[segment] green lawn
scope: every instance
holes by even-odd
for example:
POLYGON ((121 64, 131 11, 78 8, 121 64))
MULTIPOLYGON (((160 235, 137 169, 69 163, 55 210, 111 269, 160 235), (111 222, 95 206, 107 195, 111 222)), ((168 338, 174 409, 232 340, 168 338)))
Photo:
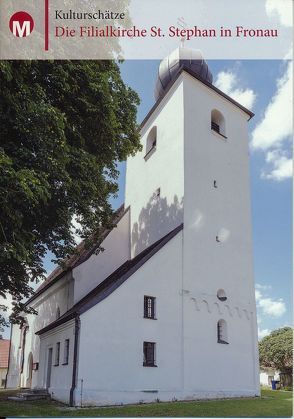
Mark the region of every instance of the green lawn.
POLYGON ((8 395, 15 394, 14 391, 0 390, 0 416, 36 416, 45 417, 50 416, 83 417, 147 417, 207 417, 292 417, 292 392, 262 390, 262 398, 209 401, 179 402, 148 404, 146 405, 136 405, 116 407, 97 408, 69 409, 65 406, 59 403, 51 401, 20 402, 13 402, 6 399, 8 395))

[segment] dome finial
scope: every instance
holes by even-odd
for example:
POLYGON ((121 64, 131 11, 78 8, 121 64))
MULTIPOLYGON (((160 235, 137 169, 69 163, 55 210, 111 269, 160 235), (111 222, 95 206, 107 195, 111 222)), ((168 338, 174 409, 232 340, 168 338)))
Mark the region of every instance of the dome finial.
MULTIPOLYGON (((185 21, 184 17, 179 17, 177 20, 177 25, 183 29, 186 29, 187 27, 187 23, 185 21)), ((185 39, 186 41, 185 37, 181 37, 180 42, 180 48, 183 48, 184 47, 185 39)))

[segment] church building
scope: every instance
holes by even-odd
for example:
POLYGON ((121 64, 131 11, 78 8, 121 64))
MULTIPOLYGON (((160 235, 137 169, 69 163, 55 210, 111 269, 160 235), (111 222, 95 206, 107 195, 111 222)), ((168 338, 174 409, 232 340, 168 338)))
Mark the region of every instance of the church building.
POLYGON ((41 285, 26 304, 37 311, 38 315, 28 314, 23 325, 13 325, 11 339, 7 388, 46 389, 53 398, 74 406, 87 405, 109 405, 161 401, 258 396, 259 392, 259 371, 252 252, 248 142, 248 122, 254 114, 214 86, 209 68, 198 51, 179 47, 160 63, 155 92, 156 102, 141 124, 142 151, 127 159, 125 203, 115 214, 114 228, 103 231, 99 243, 89 249, 79 244, 79 254, 68 260, 65 267, 58 267, 41 285), (95 251, 101 246, 105 251, 95 251))

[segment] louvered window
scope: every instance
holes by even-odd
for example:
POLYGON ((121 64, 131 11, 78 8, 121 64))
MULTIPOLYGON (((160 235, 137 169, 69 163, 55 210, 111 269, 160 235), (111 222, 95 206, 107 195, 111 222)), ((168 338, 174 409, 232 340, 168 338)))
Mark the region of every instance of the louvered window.
POLYGON ((144 317, 150 319, 155 319, 155 297, 148 296, 144 296, 144 317))

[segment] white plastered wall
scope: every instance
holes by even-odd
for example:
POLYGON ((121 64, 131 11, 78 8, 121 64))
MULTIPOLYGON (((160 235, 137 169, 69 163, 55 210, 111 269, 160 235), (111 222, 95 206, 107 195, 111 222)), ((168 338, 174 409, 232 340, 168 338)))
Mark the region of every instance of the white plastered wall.
POLYGON ((6 384, 7 388, 14 388, 19 386, 19 381, 20 361, 20 354, 19 350, 20 344, 20 337, 21 331, 18 325, 12 325, 10 348, 9 367, 8 375, 6 384))
POLYGON ((200 383, 198 388, 208 396, 210 391, 235 395, 250 395, 259 394, 258 365, 255 300, 254 291, 251 228, 247 123, 249 116, 233 104, 188 74, 183 72, 184 88, 185 138, 185 175, 184 226, 184 286, 186 293, 184 308, 185 384, 186 389, 196 389, 195 376, 199 377, 200 383), (225 119, 227 140, 211 130, 211 112, 214 108, 220 111, 225 119), (217 344, 217 322, 221 318, 228 323, 229 345, 217 344), (225 289, 227 301, 219 301, 216 296, 218 289, 225 289), (217 188, 213 187, 215 179, 217 188), (217 235, 220 241, 215 240, 217 235))
MULTIPOLYGON (((40 338, 34 334, 55 320, 56 320, 57 308, 60 308, 60 315, 62 315, 72 307, 74 303, 78 301, 92 289, 95 287, 119 266, 124 262, 130 258, 129 229, 129 212, 126 213, 106 238, 101 245, 105 250, 97 255, 93 255, 85 262, 73 270, 74 283, 70 273, 65 275, 53 285, 45 291, 31 303, 32 307, 37 310, 38 315, 34 315, 30 314, 25 316, 27 320, 29 327, 26 337, 23 372, 20 374, 21 354, 20 329, 18 325, 13 325, 12 330, 12 337, 9 372, 7 383, 7 388, 23 387, 27 387, 27 380, 29 372, 28 367, 28 361, 30 353, 32 353, 34 363, 39 362, 40 344, 40 338)), ((38 385, 38 379, 39 371, 33 371, 32 376, 32 389, 38 385)))
MULTIPOLYGON (((29 328, 26 335, 23 370, 21 374, 21 358, 22 346, 20 326, 16 324, 12 326, 12 335, 10 353, 9 369, 7 383, 7 388, 26 387, 29 373, 29 367, 28 362, 30 353, 32 353, 33 359, 33 363, 39 363, 40 337, 34 334, 43 328, 55 320, 56 320, 57 308, 60 308, 60 316, 72 307, 73 303, 73 285, 70 273, 68 273, 38 297, 32 301, 31 305, 38 313, 37 315, 31 314, 25 314, 29 328)), ((38 377, 39 371, 37 370, 32 372, 32 388, 36 387, 38 382, 38 377)))
POLYGON ((154 401, 158 398, 166 400, 182 390, 182 347, 181 343, 182 323, 182 298, 181 294, 182 256, 181 250, 182 242, 182 232, 180 232, 157 253, 135 272, 131 277, 109 296, 80 316, 81 324, 79 355, 78 386, 75 393, 76 404, 80 405, 81 389, 81 379, 83 379, 83 387, 82 398, 85 405, 98 405, 127 403, 143 401, 154 401), (156 342, 156 359, 157 367, 143 367, 143 341, 156 342), (156 296, 156 314, 157 320, 143 318, 144 295, 156 296))
POLYGON ((260 379, 260 384, 264 386, 268 386, 271 387, 271 380, 273 379, 279 381, 280 379, 279 373, 273 369, 269 368, 265 368, 267 369, 262 369, 261 368, 259 377, 260 379))
POLYGON ((52 397, 65 403, 69 403, 70 391, 72 384, 73 359, 74 351, 75 327, 74 320, 68 322, 59 326, 52 330, 47 332, 40 336, 40 361, 38 381, 38 388, 46 388, 48 361, 48 355, 49 347, 53 349, 50 386, 48 390, 52 397), (64 365, 64 354, 65 340, 69 338, 69 354, 68 363, 64 365), (56 353, 56 345, 58 341, 60 344, 60 358, 59 365, 55 365, 56 353))
POLYGON ((129 232, 130 226, 129 221, 130 213, 128 210, 114 228, 107 236, 105 240, 101 243, 101 247, 105 250, 99 252, 98 255, 94 254, 85 262, 73 269, 73 276, 75 281, 74 294, 74 303, 78 301, 105 279, 109 275, 118 268, 121 264, 130 259, 130 249, 129 232))
POLYGON ((183 87, 181 81, 176 81, 170 90, 165 96, 142 128, 141 135, 142 151, 127 159, 125 201, 126 206, 131 205, 131 256, 136 255, 166 234, 182 222, 183 216, 183 119, 183 87), (146 154, 146 141, 149 133, 153 127, 157 127, 157 138, 156 149, 148 159, 143 158, 146 154), (154 197, 155 192, 160 187, 160 197, 154 197))

